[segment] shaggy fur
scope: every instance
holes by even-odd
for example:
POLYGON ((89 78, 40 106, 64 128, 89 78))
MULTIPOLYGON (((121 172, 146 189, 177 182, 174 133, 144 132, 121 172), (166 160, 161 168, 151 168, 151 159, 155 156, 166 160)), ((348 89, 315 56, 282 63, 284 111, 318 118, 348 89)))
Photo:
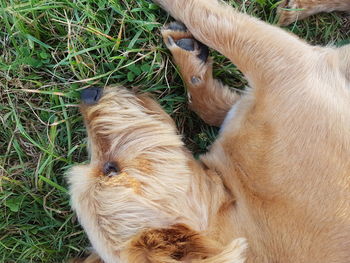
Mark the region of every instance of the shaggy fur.
POLYGON ((188 30, 180 24, 166 26, 162 32, 165 41, 179 67, 189 94, 191 108, 208 123, 221 126, 220 134, 208 153, 197 160, 186 150, 172 120, 153 100, 143 95, 136 95, 121 87, 107 88, 97 104, 80 106, 88 132, 91 160, 89 164, 74 167, 68 175, 72 205, 96 252, 84 262, 102 262, 143 263, 205 262, 210 263, 326 262, 347 263, 350 257, 350 80, 350 45, 335 49, 310 46, 287 32, 235 11, 230 7, 212 0, 156 0, 159 4, 187 26, 188 30), (248 79, 251 87, 244 95, 234 93, 211 76, 211 60, 201 55, 203 46, 195 38, 232 60, 248 79), (113 171, 104 169, 106 163, 116 164, 113 171))

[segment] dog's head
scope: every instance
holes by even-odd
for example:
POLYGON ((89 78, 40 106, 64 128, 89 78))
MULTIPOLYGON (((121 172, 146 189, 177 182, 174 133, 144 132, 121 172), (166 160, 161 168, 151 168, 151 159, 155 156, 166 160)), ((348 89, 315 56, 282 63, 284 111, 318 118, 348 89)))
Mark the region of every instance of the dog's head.
POLYGON ((219 253, 222 249, 199 233, 207 228, 209 208, 204 195, 199 193, 193 179, 193 174, 205 171, 193 159, 184 146, 170 117, 151 99, 143 95, 138 96, 122 88, 107 88, 103 91, 97 88, 90 88, 83 92, 81 110, 87 127, 89 150, 91 159, 89 164, 77 166, 71 169, 68 175, 72 205, 94 248, 105 262, 176 262, 204 258, 219 253))

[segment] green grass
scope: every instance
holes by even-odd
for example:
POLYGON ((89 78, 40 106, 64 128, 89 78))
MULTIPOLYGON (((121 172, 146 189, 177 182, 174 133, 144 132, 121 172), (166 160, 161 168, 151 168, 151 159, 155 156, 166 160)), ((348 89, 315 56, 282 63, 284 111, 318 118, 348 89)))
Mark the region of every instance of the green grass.
MULTIPOLYGON (((63 262, 83 251, 88 242, 69 206, 69 199, 64 173, 73 165, 87 160, 85 130, 77 108, 80 90, 87 86, 117 84, 152 93, 175 120, 186 142, 196 155, 204 150, 215 138, 217 129, 204 125, 186 106, 186 97, 181 80, 160 37, 160 26, 172 19, 156 6, 145 0, 70 0, 24 0, 20 1, 0 0, 0 185, 0 262, 63 262)), ((315 44, 333 43, 338 44, 346 43, 349 38, 349 18, 342 14, 319 15, 292 25, 288 29, 315 44)), ((246 83, 235 67, 219 54, 213 51, 215 58, 215 75, 237 89, 243 88, 246 83)), ((230 1, 231 5, 272 23, 275 19, 274 3, 266 0, 252 1, 238 1, 230 1)))

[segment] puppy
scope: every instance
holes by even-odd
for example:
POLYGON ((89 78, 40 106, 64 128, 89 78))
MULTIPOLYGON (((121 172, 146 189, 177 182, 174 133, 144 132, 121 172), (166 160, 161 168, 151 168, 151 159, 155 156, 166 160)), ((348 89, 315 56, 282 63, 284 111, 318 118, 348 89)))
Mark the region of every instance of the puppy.
POLYGON ((227 5, 211 0, 156 0, 159 4, 178 20, 184 23, 172 23, 163 29, 162 35, 178 66, 188 91, 190 107, 208 124, 221 126, 220 134, 208 153, 196 161, 184 146, 172 120, 155 101, 144 95, 138 95, 120 87, 102 89, 92 88, 83 91, 81 109, 89 137, 90 164, 73 167, 69 174, 70 191, 73 208, 88 236, 95 251, 85 262, 161 263, 190 262, 226 263, 253 262, 257 263, 278 262, 331 262, 342 263, 349 262, 350 254, 350 45, 340 48, 314 47, 278 28, 237 12, 227 5), (211 61, 206 46, 217 50, 230 59, 245 75, 251 87, 243 94, 236 93, 212 77, 211 61))

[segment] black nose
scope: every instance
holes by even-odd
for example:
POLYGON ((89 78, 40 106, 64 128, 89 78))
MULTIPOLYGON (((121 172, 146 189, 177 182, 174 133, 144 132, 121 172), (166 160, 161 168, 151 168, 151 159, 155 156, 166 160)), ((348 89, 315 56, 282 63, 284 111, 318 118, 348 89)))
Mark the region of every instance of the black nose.
POLYGON ((81 101, 86 104, 94 104, 98 102, 98 101, 101 97, 102 93, 102 89, 98 87, 89 87, 91 88, 84 89, 81 93, 81 101))

